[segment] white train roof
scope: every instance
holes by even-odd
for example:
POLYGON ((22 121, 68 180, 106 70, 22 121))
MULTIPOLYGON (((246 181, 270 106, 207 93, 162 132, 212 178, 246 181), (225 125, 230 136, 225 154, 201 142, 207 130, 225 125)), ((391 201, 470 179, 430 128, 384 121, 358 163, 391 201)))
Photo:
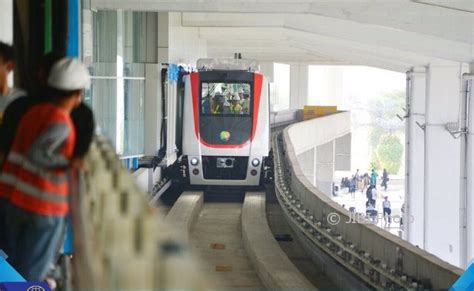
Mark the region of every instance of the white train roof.
POLYGON ((199 71, 220 70, 233 70, 252 71, 252 72, 256 71, 260 71, 260 65, 256 60, 246 59, 219 58, 202 58, 197 60, 197 68, 199 71))

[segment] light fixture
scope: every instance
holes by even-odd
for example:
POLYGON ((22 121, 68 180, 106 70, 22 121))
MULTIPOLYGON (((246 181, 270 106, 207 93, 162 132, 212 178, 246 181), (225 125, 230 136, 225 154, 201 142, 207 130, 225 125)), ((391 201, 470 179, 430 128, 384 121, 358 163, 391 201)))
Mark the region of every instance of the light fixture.
POLYGON ((199 162, 198 158, 195 158, 195 157, 190 160, 191 165, 196 166, 200 163, 199 162))
POLYGON ((251 163, 253 163, 251 164, 255 167, 258 167, 260 164, 260 160, 256 158, 254 158, 251 163))

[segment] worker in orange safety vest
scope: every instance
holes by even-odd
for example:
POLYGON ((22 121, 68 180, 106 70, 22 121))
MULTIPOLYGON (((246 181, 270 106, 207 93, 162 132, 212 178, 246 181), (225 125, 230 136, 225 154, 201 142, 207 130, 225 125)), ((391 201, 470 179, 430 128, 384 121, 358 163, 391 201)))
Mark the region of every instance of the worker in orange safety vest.
POLYGON ((10 204, 6 212, 7 234, 7 242, 10 253, 9 262, 29 281, 43 281, 58 250, 63 237, 66 216, 69 210, 68 195, 69 191, 68 170, 71 165, 76 135, 70 115, 71 111, 80 104, 83 89, 90 85, 90 77, 87 69, 78 59, 64 58, 54 64, 47 81, 49 101, 31 107, 20 121, 15 138, 0 175, 0 195, 9 200, 10 204))

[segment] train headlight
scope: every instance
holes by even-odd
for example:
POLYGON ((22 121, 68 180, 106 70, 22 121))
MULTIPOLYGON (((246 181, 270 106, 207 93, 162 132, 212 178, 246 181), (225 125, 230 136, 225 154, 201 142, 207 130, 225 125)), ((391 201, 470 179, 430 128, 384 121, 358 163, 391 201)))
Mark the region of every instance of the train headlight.
POLYGON ((254 159, 253 159, 251 163, 253 165, 251 166, 258 167, 260 164, 260 160, 256 158, 254 159))
POLYGON ((200 163, 199 162, 198 158, 192 158, 190 161, 191 165, 196 166, 200 163))

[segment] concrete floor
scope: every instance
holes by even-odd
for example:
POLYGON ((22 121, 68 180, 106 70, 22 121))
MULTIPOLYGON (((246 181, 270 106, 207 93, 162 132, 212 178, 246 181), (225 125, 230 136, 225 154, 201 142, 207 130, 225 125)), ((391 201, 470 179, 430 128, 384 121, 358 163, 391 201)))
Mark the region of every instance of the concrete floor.
POLYGON ((244 248, 242 240, 241 221, 241 215, 242 203, 236 202, 208 202, 203 205, 202 210, 190 236, 190 242, 195 254, 199 255, 205 263, 202 270, 210 279, 216 288, 264 288, 256 274, 251 262, 248 257, 244 248))
MULTIPOLYGON (((404 201, 404 182, 406 181, 399 179, 394 179, 389 181, 387 191, 383 190, 377 183, 378 196, 376 200, 376 208, 380 216, 374 223, 378 226, 390 232, 395 235, 399 236, 401 231, 399 219, 402 215, 401 211, 401 207, 404 201), (388 196, 388 198, 391 203, 393 220, 391 224, 386 223, 382 217, 383 213, 382 202, 384 196, 388 196)), ((347 192, 347 187, 336 197, 332 199, 347 209, 351 207, 355 207, 357 212, 365 213, 365 204, 367 200, 365 192, 356 191, 354 197, 347 192)))

